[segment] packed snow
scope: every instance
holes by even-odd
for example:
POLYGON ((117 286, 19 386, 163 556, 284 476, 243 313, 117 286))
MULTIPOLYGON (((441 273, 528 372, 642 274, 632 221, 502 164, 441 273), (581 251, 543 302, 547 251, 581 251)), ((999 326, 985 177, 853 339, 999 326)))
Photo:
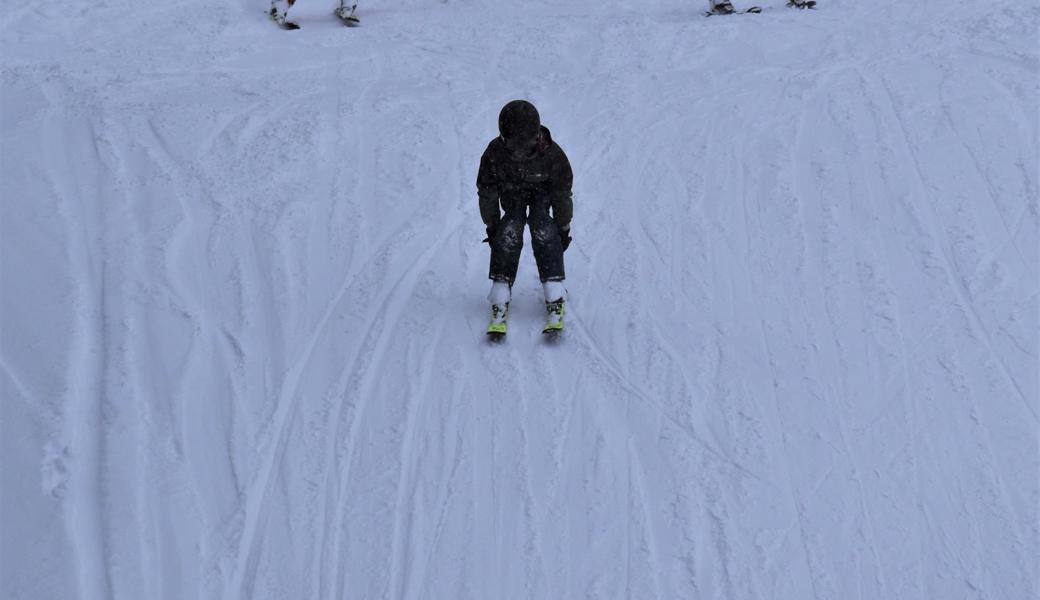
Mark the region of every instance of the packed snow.
POLYGON ((300 0, 290 13, 302 29, 284 32, 268 20, 265 0, 139 2, 135 0, 8 3, 0 19, 0 599, 295 599, 1026 600, 1040 597, 1040 385, 1038 381, 1039 3, 820 0, 819 10, 799 11, 765 0, 762 14, 704 18, 704 0, 362 2, 359 28, 347 29, 331 15, 336 0, 300 0), (515 97, 532 101, 575 168, 575 215, 568 261, 566 331, 556 344, 542 340, 543 301, 531 250, 525 248, 504 343, 486 342, 488 253, 474 189, 479 157, 497 131, 498 110, 515 97))

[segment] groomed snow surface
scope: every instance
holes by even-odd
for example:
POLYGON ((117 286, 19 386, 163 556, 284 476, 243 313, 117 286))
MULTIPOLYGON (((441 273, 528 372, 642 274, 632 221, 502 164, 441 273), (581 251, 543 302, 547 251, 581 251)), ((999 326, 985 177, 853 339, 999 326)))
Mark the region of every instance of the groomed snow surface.
POLYGON ((1029 600, 1040 596, 1038 402, 1038 3, 822 0, 819 11, 796 11, 766 0, 763 14, 705 18, 703 1, 362 2, 362 28, 346 30, 330 14, 336 0, 299 0, 296 32, 279 31, 265 17, 266 0, 8 2, 2 14, 0 305, 0 599, 292 599, 1029 600), (543 310, 533 257, 526 248, 514 294, 509 337, 501 346, 485 342, 488 253, 473 186, 480 154, 494 135, 499 107, 513 98, 532 99, 575 167, 574 243, 567 254, 567 331, 558 345, 541 340, 543 310))

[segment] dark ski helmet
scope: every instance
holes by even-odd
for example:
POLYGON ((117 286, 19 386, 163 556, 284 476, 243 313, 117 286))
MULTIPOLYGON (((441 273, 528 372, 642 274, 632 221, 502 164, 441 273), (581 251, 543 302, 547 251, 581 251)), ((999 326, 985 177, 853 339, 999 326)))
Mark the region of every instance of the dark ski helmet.
POLYGON ((540 118, 537 110, 530 102, 523 100, 515 100, 506 104, 502 109, 499 116, 499 130, 504 140, 509 141, 529 140, 534 138, 541 130, 540 118))

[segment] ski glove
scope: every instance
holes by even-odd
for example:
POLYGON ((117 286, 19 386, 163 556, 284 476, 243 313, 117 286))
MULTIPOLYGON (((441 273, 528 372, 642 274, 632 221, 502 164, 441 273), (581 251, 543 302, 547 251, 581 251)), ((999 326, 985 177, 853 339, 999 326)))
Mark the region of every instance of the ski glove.
POLYGON ((493 246, 496 233, 497 233, 497 225, 486 225, 486 231, 487 237, 481 242, 487 243, 491 246, 493 246))
POLYGON ((572 240, 570 233, 570 226, 560 229, 560 235, 561 243, 563 251, 566 251, 570 244, 572 240))

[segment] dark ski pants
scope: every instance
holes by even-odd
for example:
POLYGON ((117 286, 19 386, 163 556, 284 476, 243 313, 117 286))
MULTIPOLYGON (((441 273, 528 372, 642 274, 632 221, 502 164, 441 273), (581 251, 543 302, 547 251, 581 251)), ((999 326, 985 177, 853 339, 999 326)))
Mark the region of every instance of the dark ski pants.
POLYGON ((507 282, 511 284, 515 281, 523 244, 523 235, 525 223, 530 226, 532 244, 541 282, 565 280, 563 253, 560 230, 550 215, 548 199, 523 204, 507 209, 498 226, 491 248, 490 279, 507 282))

